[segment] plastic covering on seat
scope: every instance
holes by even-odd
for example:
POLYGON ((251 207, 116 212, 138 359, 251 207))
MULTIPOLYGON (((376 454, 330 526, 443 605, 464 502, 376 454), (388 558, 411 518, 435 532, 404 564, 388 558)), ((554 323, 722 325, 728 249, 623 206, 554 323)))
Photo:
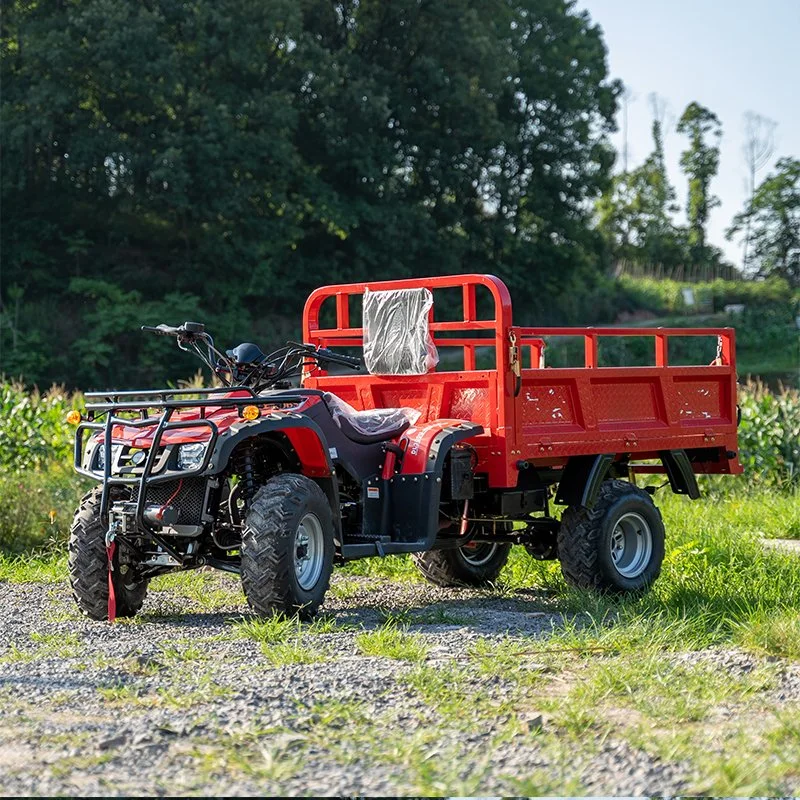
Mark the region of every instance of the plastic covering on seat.
POLYGON ((363 297, 363 350, 365 366, 372 375, 424 375, 438 364, 438 354, 429 331, 428 318, 434 300, 431 291, 426 288, 379 291, 365 290, 363 297))
POLYGON ((335 421, 347 437, 357 442, 368 443, 388 440, 398 435, 419 419, 421 412, 411 408, 388 408, 358 411, 333 393, 324 393, 323 398, 335 421))

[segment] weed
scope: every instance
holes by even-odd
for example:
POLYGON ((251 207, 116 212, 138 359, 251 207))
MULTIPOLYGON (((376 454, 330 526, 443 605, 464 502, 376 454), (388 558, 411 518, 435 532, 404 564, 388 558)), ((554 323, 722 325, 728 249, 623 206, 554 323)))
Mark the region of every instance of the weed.
POLYGON ((790 609, 765 610, 759 609, 734 626, 734 640, 745 649, 781 657, 800 659, 800 610, 790 609))
POLYGON ((254 640, 264 645, 272 645, 287 641, 290 637, 300 635, 302 628, 301 623, 295 618, 277 615, 271 617, 246 619, 235 624, 235 629, 240 635, 254 640))
POLYGON ((355 638, 357 648, 362 654, 370 656, 377 656, 400 660, 415 661, 423 661, 429 650, 422 637, 416 634, 411 634, 393 624, 389 624, 372 631, 367 631, 357 634, 355 638))
POLYGON ((262 644, 262 650, 267 661, 274 666, 280 667, 295 664, 308 664, 322 661, 327 658, 321 651, 307 645, 299 638, 294 638, 288 641, 282 641, 272 644, 262 644))

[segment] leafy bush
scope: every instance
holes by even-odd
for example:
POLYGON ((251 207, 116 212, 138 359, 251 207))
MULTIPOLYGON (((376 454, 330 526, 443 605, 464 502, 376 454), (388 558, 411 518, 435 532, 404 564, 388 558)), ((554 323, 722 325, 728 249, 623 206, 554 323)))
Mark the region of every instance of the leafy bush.
POLYGON ((753 483, 781 487, 800 487, 800 391, 793 389, 784 389, 779 392, 773 392, 759 382, 750 382, 739 389, 739 401, 742 416, 739 431, 740 457, 748 477, 753 483))
POLYGON ((78 477, 67 464, 53 463, 48 469, 0 475, 0 552, 15 554, 48 544, 61 545, 66 541, 73 514, 80 497, 87 490, 88 482, 78 477))
POLYGON ((751 309, 771 306, 784 309, 787 314, 795 304, 789 285, 783 279, 772 279, 764 281, 728 281, 720 279, 706 283, 692 283, 663 279, 622 276, 618 279, 621 294, 619 310, 631 311, 643 308, 660 316, 687 312, 701 308, 687 308, 684 303, 682 289, 691 287, 699 307, 705 306, 705 310, 721 312, 727 304, 744 304, 751 309))
POLYGON ((56 386, 43 394, 37 391, 29 392, 20 384, 0 382, 0 469, 5 473, 19 473, 43 467, 52 461, 67 462, 71 456, 74 430, 64 420, 69 409, 78 407, 82 396, 78 394, 70 394, 56 386))

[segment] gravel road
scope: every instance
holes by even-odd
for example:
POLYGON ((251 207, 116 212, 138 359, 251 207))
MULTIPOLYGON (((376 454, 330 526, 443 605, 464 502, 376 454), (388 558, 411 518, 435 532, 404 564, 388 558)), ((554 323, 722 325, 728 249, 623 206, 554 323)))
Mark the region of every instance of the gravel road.
MULTIPOLYGON (((478 640, 527 642, 547 636, 563 619, 547 610, 547 598, 528 593, 506 597, 363 577, 337 576, 323 611, 334 630, 305 636, 326 658, 314 663, 277 664, 265 656, 261 643, 243 635, 235 622, 249 615, 235 584, 228 576, 208 578, 220 592, 213 611, 192 614, 193 603, 179 586, 150 593, 142 614, 134 623, 93 623, 77 616, 66 585, 0 584, 0 793, 7 795, 123 795, 142 794, 265 795, 392 795, 414 793, 422 786, 435 793, 498 795, 529 792, 520 780, 536 778, 549 793, 586 793, 594 795, 677 795, 691 787, 691 773, 681 763, 664 763, 612 733, 583 749, 540 735, 549 728, 548 718, 530 709, 509 711, 503 678, 475 672, 470 689, 487 703, 482 723, 472 726, 438 721, 409 677, 421 669, 440 670, 469 665, 468 654, 478 640), (391 613, 428 647, 421 663, 361 654, 356 637, 383 624, 391 613)), ((752 658, 743 654, 714 652, 703 654, 734 673, 753 669, 752 658)), ((800 674, 788 671, 781 685, 785 698, 800 699, 800 674)), ((550 675, 555 693, 574 677, 550 675)), ((546 668, 532 660, 517 667, 546 672, 546 668)))

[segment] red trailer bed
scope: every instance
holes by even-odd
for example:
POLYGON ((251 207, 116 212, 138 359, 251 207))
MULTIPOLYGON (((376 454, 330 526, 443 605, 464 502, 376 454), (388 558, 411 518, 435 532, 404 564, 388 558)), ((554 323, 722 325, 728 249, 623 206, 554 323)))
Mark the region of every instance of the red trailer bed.
POLYGON ((419 427, 428 421, 467 420, 481 425, 484 432, 469 440, 479 455, 478 470, 486 472, 490 488, 516 487, 520 468, 563 468, 570 458, 605 454, 628 461, 633 471, 658 472, 668 468, 663 465, 637 463, 661 458, 665 451, 685 451, 694 473, 741 473, 738 459, 735 351, 735 336, 733 328, 535 328, 514 326, 509 291, 497 277, 476 274, 326 286, 312 293, 305 306, 303 322, 304 340, 323 347, 362 347, 364 330, 353 322, 365 289, 373 291, 426 287, 435 295, 428 326, 444 362, 426 375, 330 375, 320 368, 305 376, 303 386, 333 392, 359 410, 404 406, 422 411, 419 427), (601 367, 598 353, 605 338, 648 337, 653 341, 653 366, 601 367), (669 358, 670 342, 676 337, 711 337, 717 341, 717 356, 711 364, 672 367, 669 358), (545 337, 579 337, 583 343, 583 364, 567 369, 546 366, 545 337), (461 294, 457 319, 441 319, 436 312, 438 295, 446 296, 452 312, 454 290, 461 294), (448 358, 455 351, 459 356, 452 365, 448 358), (493 368, 477 369, 484 360, 493 368), (331 322, 324 326, 326 312, 331 322))

